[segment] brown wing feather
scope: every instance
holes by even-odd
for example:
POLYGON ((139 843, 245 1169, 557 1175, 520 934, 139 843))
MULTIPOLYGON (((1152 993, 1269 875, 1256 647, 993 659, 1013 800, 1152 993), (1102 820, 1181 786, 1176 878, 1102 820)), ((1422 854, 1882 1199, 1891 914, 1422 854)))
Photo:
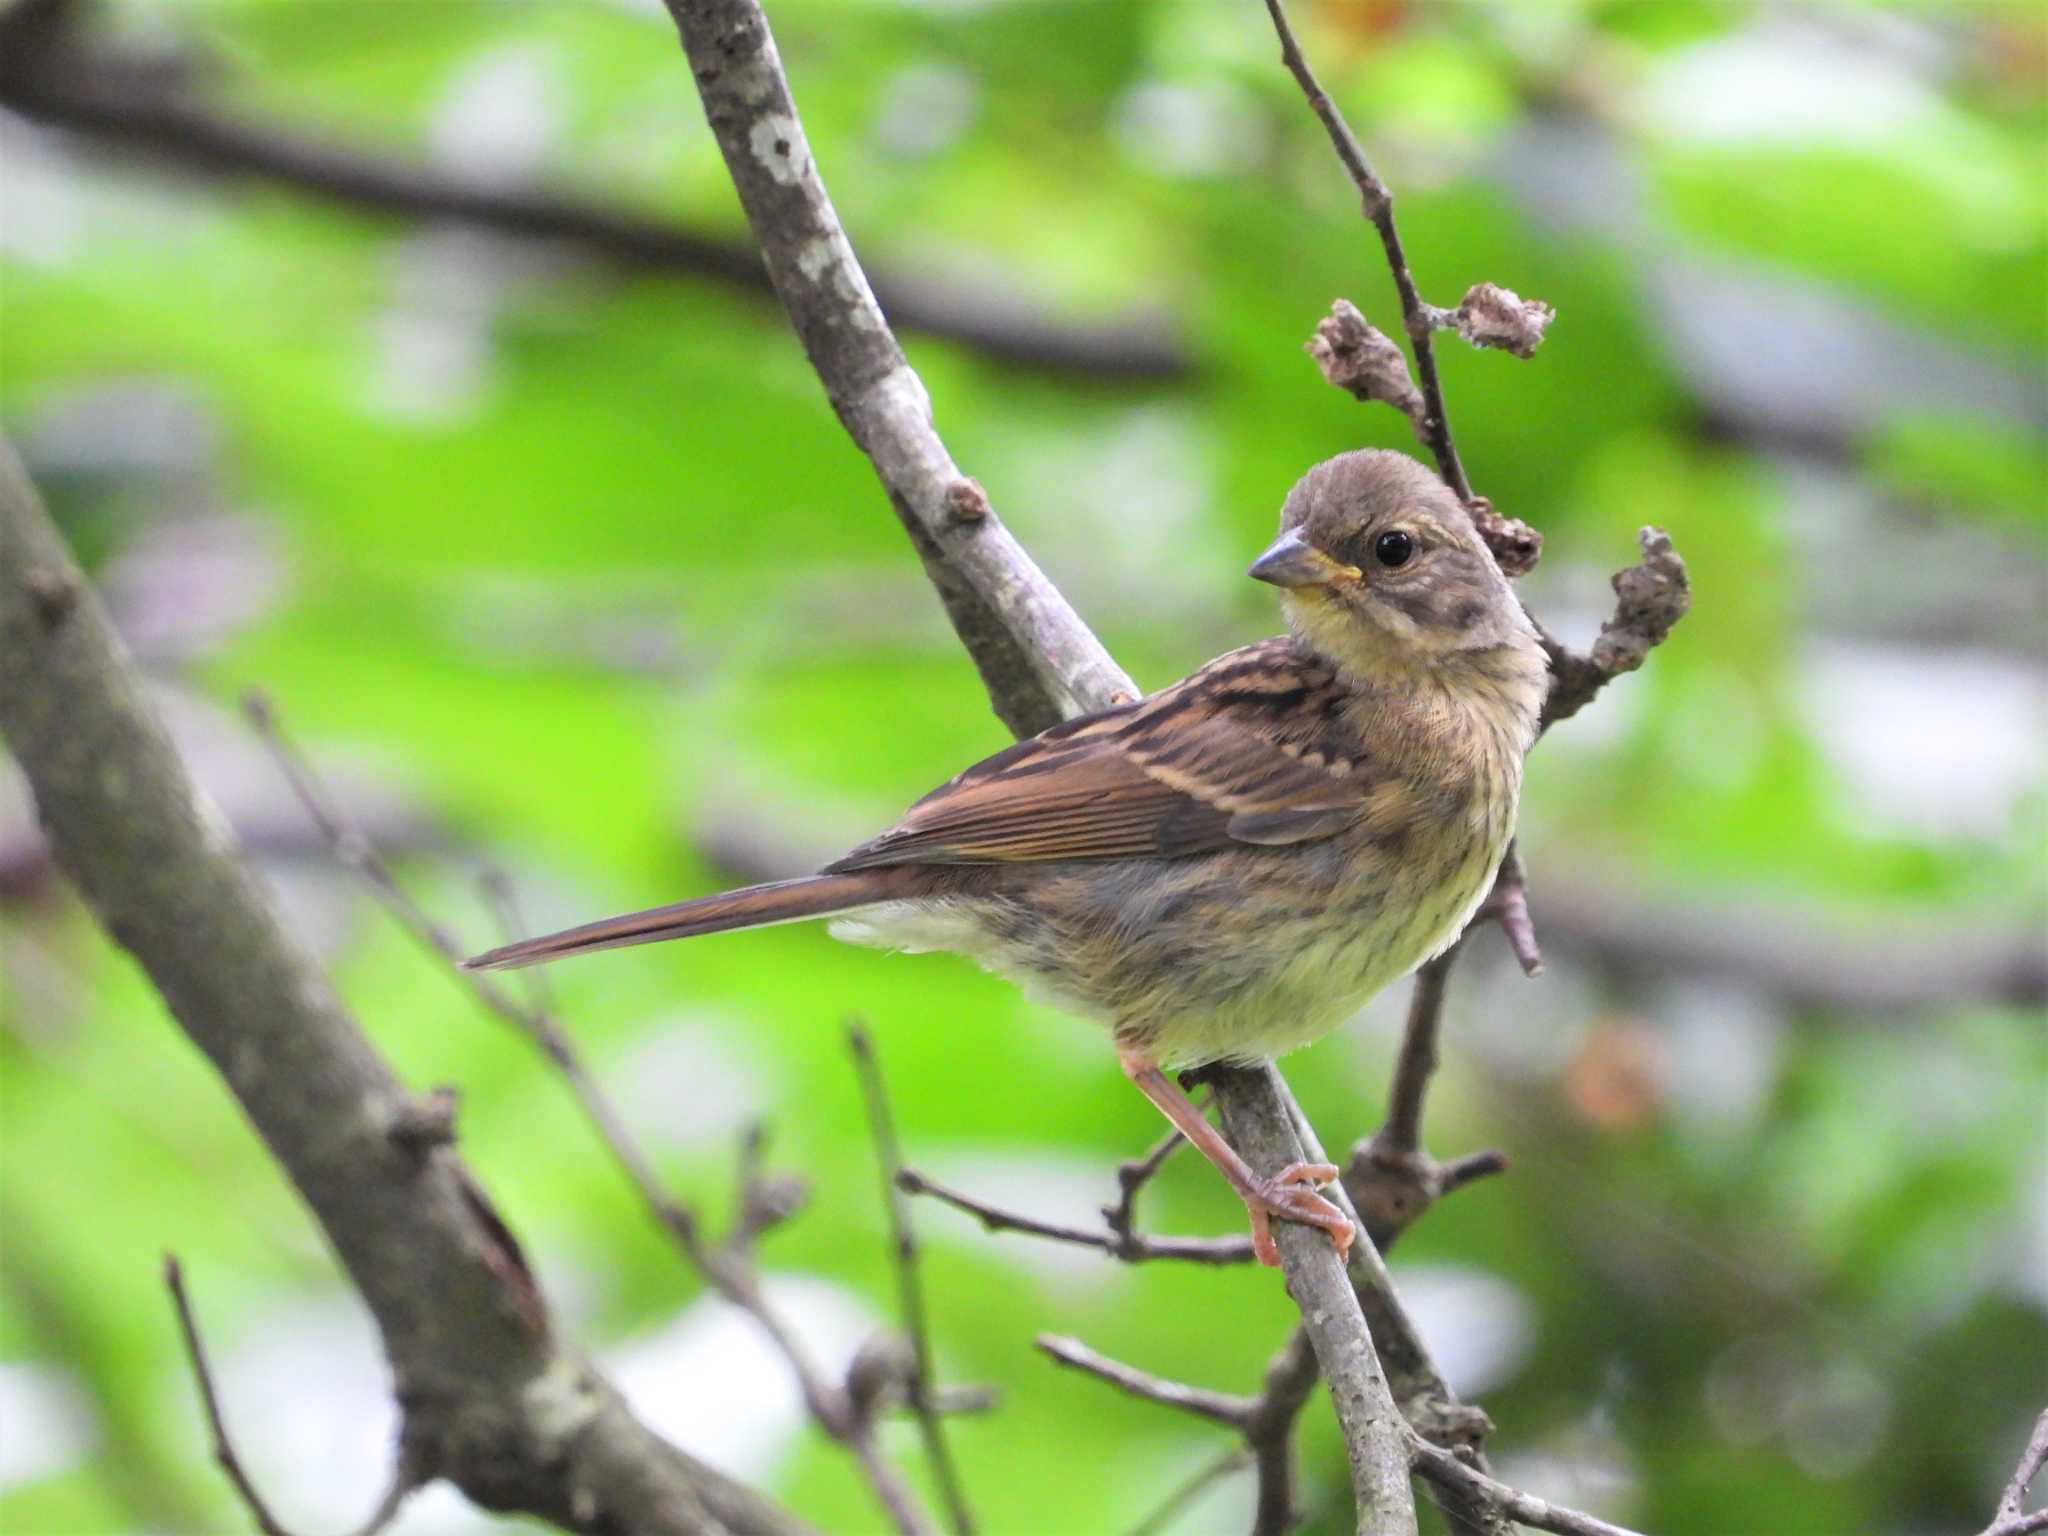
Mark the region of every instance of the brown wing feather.
POLYGON ((1231 653, 1145 701, 1067 722, 979 763, 916 803, 897 825, 827 867, 830 873, 901 864, 948 864, 1188 855, 1242 843, 1285 844, 1333 835, 1360 815, 1371 778, 1347 757, 1339 767, 1304 741, 1322 742, 1341 698, 1327 673, 1302 660, 1287 641, 1271 641, 1231 653))

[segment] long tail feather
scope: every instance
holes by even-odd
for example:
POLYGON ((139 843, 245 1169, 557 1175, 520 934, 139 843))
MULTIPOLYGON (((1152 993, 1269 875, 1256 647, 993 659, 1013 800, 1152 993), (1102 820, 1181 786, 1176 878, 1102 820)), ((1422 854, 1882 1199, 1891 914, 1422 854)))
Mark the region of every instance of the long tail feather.
POLYGON ((574 954, 800 920, 833 914, 907 894, 909 870, 891 869, 839 875, 818 875, 756 885, 645 911, 618 916, 497 948, 461 962, 464 970, 517 969, 574 954))

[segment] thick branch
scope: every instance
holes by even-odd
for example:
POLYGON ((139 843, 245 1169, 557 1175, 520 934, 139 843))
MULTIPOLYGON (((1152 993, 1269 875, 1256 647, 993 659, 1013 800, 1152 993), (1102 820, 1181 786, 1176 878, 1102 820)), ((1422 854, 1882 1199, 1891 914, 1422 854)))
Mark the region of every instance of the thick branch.
MULTIPOLYGON (((237 116, 186 96, 171 71, 60 35, 23 36, 18 28, 11 48, 0 52, 0 103, 30 118, 157 161, 206 174, 258 178, 369 213, 416 219, 454 220, 516 238, 560 242, 632 271, 698 277, 758 292, 769 285, 755 250, 655 218, 562 193, 484 185, 392 156, 321 141, 286 125, 237 116)), ((960 343, 1006 363, 1106 378, 1175 378, 1192 371, 1180 344, 1154 318, 1134 317, 1094 327, 1058 322, 1006 293, 883 276, 875 284, 876 296, 891 320, 902 328, 960 343)))
POLYGON ((321 1225, 377 1321, 405 1410, 402 1453, 423 1477, 445 1476, 485 1507, 525 1512, 574 1530, 798 1532, 794 1517, 653 1436, 597 1373, 552 1335, 543 1301, 511 1235, 450 1146, 419 1146, 404 1134, 416 1102, 372 1048, 316 966, 284 932, 268 897, 245 867, 226 824, 179 763, 94 595, 48 522, 11 448, 0 442, 0 729, 27 776, 57 859, 118 943, 140 961, 186 1033, 212 1061, 321 1225))

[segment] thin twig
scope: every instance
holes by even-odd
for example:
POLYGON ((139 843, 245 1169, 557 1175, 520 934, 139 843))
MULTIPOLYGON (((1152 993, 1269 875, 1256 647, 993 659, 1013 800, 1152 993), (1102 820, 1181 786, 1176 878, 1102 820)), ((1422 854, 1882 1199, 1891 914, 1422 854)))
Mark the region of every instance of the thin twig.
MULTIPOLYGON (((183 1279, 182 1267, 175 1255, 164 1256, 163 1278, 172 1300, 187 1356, 198 1388, 215 1459, 249 1511, 262 1536, 292 1536, 291 1532, 275 1518, 240 1459, 225 1422, 209 1361, 183 1279)), ((425 1482, 403 1450, 387 1489, 365 1522, 353 1531, 350 1536, 376 1536, 391 1524, 406 1499, 425 1482)))
POLYGON ((1440 313, 1424 302, 1419 294, 1394 221, 1392 193, 1371 166, 1352 131, 1315 76, 1299 46, 1281 0, 1265 0, 1280 44, 1282 59, 1326 131, 1338 157, 1359 192, 1365 214, 1378 233, 1400 300, 1406 332, 1415 358, 1425 413, 1420 428, 1444 480, 1463 501, 1473 501, 1474 493, 1456 449, 1444 404, 1432 340, 1440 313))
POLYGON ((239 1459, 222 1414, 210 1366, 183 1281, 181 1265, 174 1255, 166 1255, 163 1266, 164 1280, 173 1301, 185 1348, 199 1390, 203 1412, 208 1426, 214 1457, 250 1512, 263 1536, 292 1536, 288 1529, 277 1521, 239 1459))
POLYGON ((1208 1390, 1158 1377, 1104 1355, 1073 1338, 1048 1334, 1037 1337, 1037 1347, 1058 1363, 1097 1377, 1127 1393, 1244 1433, 1257 1404, 1256 1399, 1208 1390))
POLYGON ((1251 1536, 1285 1536, 1299 1521, 1293 1436, 1296 1422, 1320 1375, 1309 1332, 1299 1325, 1269 1363, 1262 1391, 1243 1427, 1246 1443, 1255 1456, 1258 1493, 1251 1536))
MULTIPOLYGON (((1121 1163, 1117 1171, 1119 1193, 1116 1202, 1101 1208, 1105 1221, 1112 1232, 1126 1248, 1135 1248, 1142 1242, 1135 1228, 1137 1195, 1176 1150, 1187 1143, 1177 1128, 1165 1133, 1144 1156, 1121 1163)), ((1197 1112, 1206 1112, 1207 1104, 1197 1103, 1197 1112)))
POLYGON ((882 1198, 889 1219, 902 1318, 911 1346, 913 1371, 907 1384, 909 1403, 918 1420, 926 1454, 956 1536, 971 1536, 976 1525, 949 1447, 937 1399, 929 1324, 914 1232, 907 1203, 898 1185, 903 1162, 884 1079, 868 1031, 857 1021, 848 1022, 847 1039, 861 1083, 881 1179, 882 1198))
POLYGON ((1124 1234, 1097 1231, 1046 1221, 999 1207, 940 1183, 912 1168, 902 1168, 897 1177, 898 1187, 910 1194, 931 1196, 978 1219, 989 1231, 1013 1231, 1103 1251, 1127 1263, 1173 1260, 1212 1265, 1251 1263, 1254 1255, 1250 1237, 1215 1238, 1163 1237, 1139 1233, 1124 1234))

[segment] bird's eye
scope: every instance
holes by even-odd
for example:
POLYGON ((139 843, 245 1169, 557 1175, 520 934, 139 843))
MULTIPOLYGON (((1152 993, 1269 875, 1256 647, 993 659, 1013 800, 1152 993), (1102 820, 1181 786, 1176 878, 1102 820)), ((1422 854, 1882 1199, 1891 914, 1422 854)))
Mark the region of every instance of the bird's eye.
POLYGON ((1380 534, 1374 541, 1373 554, 1378 563, 1389 568, 1401 567, 1411 559, 1415 551, 1415 541, 1409 533, 1398 529, 1380 534))

